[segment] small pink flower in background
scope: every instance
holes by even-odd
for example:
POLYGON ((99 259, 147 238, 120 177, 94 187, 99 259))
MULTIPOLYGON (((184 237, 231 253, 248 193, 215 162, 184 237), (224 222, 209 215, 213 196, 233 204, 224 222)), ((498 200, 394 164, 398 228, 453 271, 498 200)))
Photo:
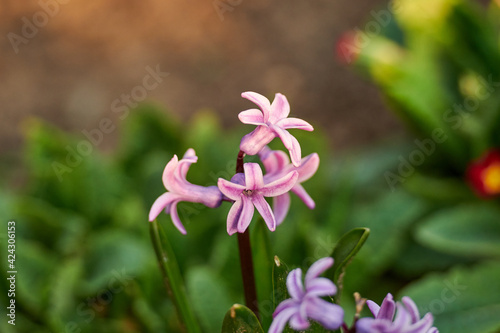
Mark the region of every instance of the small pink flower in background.
MULTIPOLYGON (((311 178, 318 169, 320 160, 318 154, 314 153, 302 158, 300 167, 296 167, 291 164, 287 155, 282 151, 276 151, 269 149, 266 145, 259 154, 267 172, 263 180, 271 181, 280 177, 292 171, 297 171, 299 176, 297 182, 291 190, 294 193, 305 203, 308 208, 313 209, 315 208, 315 202, 309 195, 302 186, 301 183, 311 178)), ((290 205, 290 197, 289 193, 285 193, 273 198, 273 208, 276 219, 278 225, 282 223, 288 212, 290 205)))
POLYGON ((290 272, 287 278, 287 288, 289 293, 292 298, 285 300, 278 305, 273 314, 273 320, 268 333, 281 333, 284 329, 287 322, 289 322, 291 328, 298 331, 306 330, 310 327, 309 318, 318 322, 324 327, 329 330, 336 330, 343 324, 344 311, 340 306, 321 299, 324 296, 331 296, 336 294, 337 289, 334 283, 326 278, 318 277, 322 273, 332 266, 334 261, 333 258, 328 257, 317 260, 306 273, 304 285, 302 281, 302 272, 300 268, 295 269, 290 272))
POLYGON ((412 299, 406 296, 402 298, 402 303, 394 303, 393 296, 389 293, 384 299, 380 307, 373 301, 367 301, 368 306, 375 318, 361 318, 356 324, 357 333, 397 333, 401 332, 422 333, 438 333, 437 328, 433 327, 433 317, 431 313, 427 313, 421 320, 417 306, 412 299))
POLYGON ((258 105, 261 109, 251 109, 240 112, 239 117, 240 121, 245 124, 257 125, 257 128, 252 132, 244 136, 240 144, 240 149, 248 155, 255 155, 278 135, 288 151, 289 150, 292 162, 296 166, 300 166, 301 154, 301 148, 296 138, 287 131, 289 129, 300 129, 308 131, 313 131, 313 127, 304 120, 296 118, 288 118, 290 111, 290 106, 285 96, 279 93, 275 94, 275 98, 271 104, 267 98, 255 92, 244 92, 241 96, 247 99, 258 105))
POLYGON ((467 179, 472 188, 479 196, 486 197, 490 197, 500 195, 500 150, 496 149, 492 149, 477 160, 473 161, 469 166, 467 170, 467 179))
POLYGON ((150 210, 149 217, 149 221, 155 220, 162 210, 171 215, 172 220, 174 224, 181 233, 186 234, 186 230, 179 218, 177 211, 177 206, 178 202, 183 201, 201 203, 211 208, 218 207, 221 203, 223 197, 217 186, 213 186, 205 187, 189 183, 186 179, 187 172, 191 164, 197 162, 197 158, 194 149, 189 148, 180 161, 176 155, 169 161, 164 170, 162 178, 164 186, 168 191, 156 199, 150 210))
POLYGON ((298 178, 298 172, 292 171, 282 177, 271 182, 265 183, 261 168, 257 163, 244 163, 244 174, 238 173, 229 181, 219 178, 218 185, 221 192, 230 199, 235 201, 229 212, 227 220, 227 231, 230 236, 237 232, 241 233, 245 232, 251 221, 254 213, 254 207, 258 210, 270 230, 274 232, 277 224, 273 212, 264 197, 274 197, 288 192, 295 184, 298 178))
POLYGON ((337 57, 340 62, 344 64, 350 64, 354 62, 358 59, 359 55, 361 52, 361 48, 359 45, 358 40, 360 37, 356 31, 347 31, 342 34, 338 40, 335 47, 337 57))

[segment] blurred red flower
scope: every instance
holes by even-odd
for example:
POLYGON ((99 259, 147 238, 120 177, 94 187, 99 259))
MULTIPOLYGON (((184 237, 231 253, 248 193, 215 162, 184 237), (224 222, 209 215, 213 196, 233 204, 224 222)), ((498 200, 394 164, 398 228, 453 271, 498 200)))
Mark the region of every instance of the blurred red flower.
POLYGON ((495 196, 500 194, 500 150, 496 149, 492 149, 481 157, 470 164, 467 170, 467 180, 477 194, 483 197, 495 196))

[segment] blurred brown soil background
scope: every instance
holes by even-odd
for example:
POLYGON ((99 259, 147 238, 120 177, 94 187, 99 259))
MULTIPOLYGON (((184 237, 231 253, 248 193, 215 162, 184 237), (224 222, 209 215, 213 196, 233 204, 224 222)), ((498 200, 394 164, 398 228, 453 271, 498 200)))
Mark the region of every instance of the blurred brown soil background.
MULTIPOLYGON (((350 68, 336 60, 335 43, 344 31, 358 27, 363 29, 372 9, 388 7, 386 1, 350 0, 311 1, 299 0, 275 1, 253 0, 214 0, 221 10, 218 14, 213 0, 146 0, 142 1, 120 0, 97 1, 93 0, 58 0, 43 0, 44 3, 58 4, 57 13, 25 43, 19 43, 17 55, 7 36, 12 32, 22 37, 23 17, 32 22, 37 12, 43 11, 39 1, 18 1, 0 0, 0 100, 1 104, 0 139, 0 152, 15 152, 22 146, 21 123, 25 117, 36 116, 77 133, 97 127, 103 117, 118 119, 111 109, 112 102, 142 83, 148 66, 170 73, 158 87, 148 93, 147 99, 156 101, 185 121, 199 109, 209 107, 218 113, 224 125, 228 127, 237 122, 237 113, 253 105, 240 97, 242 91, 252 90, 272 98, 277 91, 285 94, 291 103, 293 116, 298 116, 327 131, 334 149, 343 149, 369 143, 402 131, 400 124, 385 107, 375 87, 350 68)), ((106 138, 107 146, 112 145, 114 133, 106 138)))

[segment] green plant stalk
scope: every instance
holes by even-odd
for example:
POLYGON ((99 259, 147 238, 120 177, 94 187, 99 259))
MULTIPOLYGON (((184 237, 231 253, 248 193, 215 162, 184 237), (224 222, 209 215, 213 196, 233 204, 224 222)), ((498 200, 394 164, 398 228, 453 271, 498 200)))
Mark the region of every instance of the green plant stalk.
POLYGON ((184 283, 173 251, 160 225, 159 225, 156 220, 150 223, 150 232, 154 249, 157 256, 159 265, 168 295, 172 300, 177 310, 181 325, 184 331, 188 333, 202 333, 192 308, 190 307, 186 292, 184 283))

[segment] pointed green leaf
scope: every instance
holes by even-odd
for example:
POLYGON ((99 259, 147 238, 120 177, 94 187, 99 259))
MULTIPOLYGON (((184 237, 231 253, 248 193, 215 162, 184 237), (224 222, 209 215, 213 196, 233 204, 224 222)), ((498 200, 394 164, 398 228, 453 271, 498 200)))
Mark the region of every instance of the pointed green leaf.
POLYGON ((176 259, 167 237, 166 237, 156 220, 150 223, 150 231, 153 244, 158 260, 161 272, 164 278, 165 285, 168 293, 175 305, 181 322, 188 333, 197 333, 201 331, 193 311, 187 298, 185 287, 176 259))
MULTIPOLYGON (((272 275, 273 277, 273 304, 274 302, 273 310, 283 301, 290 298, 286 284, 287 276, 290 271, 287 265, 277 256, 275 255, 272 275)), ((291 333, 296 332, 287 325, 284 329, 282 333, 291 333)))
POLYGON ((334 261, 334 266, 328 271, 333 273, 333 275, 330 274, 331 279, 335 282, 337 282, 341 274, 351 259, 356 255, 363 245, 368 237, 371 229, 365 228, 356 228, 343 235, 334 248, 331 256, 333 257, 334 261))
POLYGON ((345 268, 362 247, 369 235, 371 229, 365 228, 356 228, 343 235, 334 248, 331 256, 334 260, 334 265, 327 272, 327 277, 331 279, 336 284, 339 289, 337 296, 337 299, 340 294, 342 286, 342 279, 345 268))
POLYGON ((420 224, 417 230, 416 235, 417 240, 422 244, 436 250, 451 254, 467 256, 500 256, 500 209, 495 205, 488 203, 477 203, 446 209, 433 214, 420 224))
POLYGON ((275 309, 279 303, 286 299, 290 298, 286 284, 286 280, 289 272, 290 271, 287 265, 277 256, 274 257, 274 262, 272 274, 273 282, 273 301, 274 305, 273 308, 275 309))
POLYGON ((264 333, 259 321, 255 315, 250 309, 243 305, 238 304, 234 304, 231 308, 226 314, 223 322, 222 329, 221 333, 241 333, 245 332, 252 333, 264 333))

